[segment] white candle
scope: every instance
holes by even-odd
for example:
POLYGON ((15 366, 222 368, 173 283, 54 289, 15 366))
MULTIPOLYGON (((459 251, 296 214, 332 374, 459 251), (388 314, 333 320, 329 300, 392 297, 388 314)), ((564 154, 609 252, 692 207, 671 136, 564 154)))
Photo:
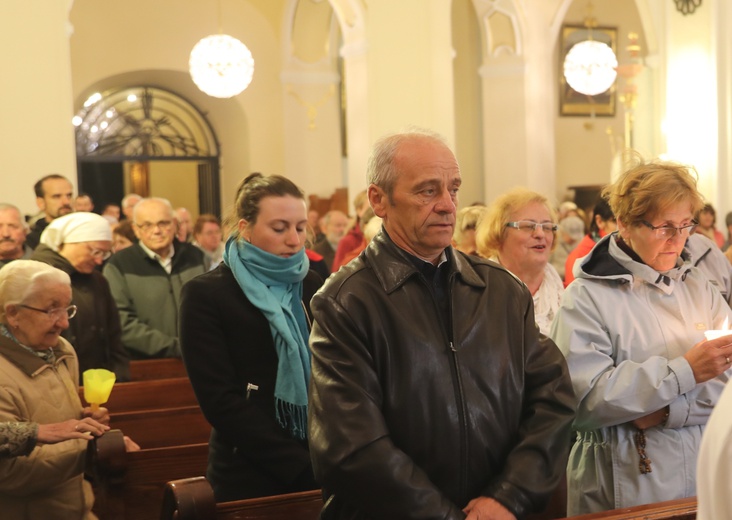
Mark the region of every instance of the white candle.
POLYGON ((706 340, 710 340, 719 338, 728 335, 732 335, 732 330, 708 330, 704 332, 706 340))
POLYGON ((708 330, 704 333, 706 340, 710 340, 719 338, 728 335, 732 334, 732 330, 730 330, 729 325, 728 318, 725 318, 723 323, 721 329, 715 330, 708 330))

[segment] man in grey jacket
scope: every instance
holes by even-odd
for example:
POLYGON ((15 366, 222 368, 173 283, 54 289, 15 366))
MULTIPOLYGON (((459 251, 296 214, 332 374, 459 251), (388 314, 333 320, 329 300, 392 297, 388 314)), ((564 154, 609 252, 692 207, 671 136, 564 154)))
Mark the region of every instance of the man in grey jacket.
POLYGON ((181 287, 189 280, 207 271, 206 261, 203 253, 195 246, 174 241, 176 230, 172 207, 169 201, 159 198, 142 199, 135 207, 133 215, 133 228, 140 242, 113 255, 106 265, 103 272, 109 283, 112 294, 119 310, 122 327, 122 341, 133 359, 172 357, 181 357, 178 335, 178 319, 181 287))

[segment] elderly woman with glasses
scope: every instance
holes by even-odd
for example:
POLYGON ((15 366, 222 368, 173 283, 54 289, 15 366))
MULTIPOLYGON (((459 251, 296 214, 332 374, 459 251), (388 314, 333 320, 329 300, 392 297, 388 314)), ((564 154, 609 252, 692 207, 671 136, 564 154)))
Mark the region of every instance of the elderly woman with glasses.
POLYGON ((107 280, 98 269, 111 254, 112 244, 112 233, 108 220, 96 214, 85 212, 75 212, 53 220, 46 228, 40 238, 40 243, 31 258, 51 265, 70 275, 73 300, 79 311, 76 318, 62 334, 74 347, 78 356, 80 374, 89 369, 104 368, 115 373, 117 381, 121 382, 130 380, 129 356, 121 341, 121 327, 119 314, 107 280))
MULTIPOLYGON (((74 429, 93 432, 95 425, 81 420, 87 416, 102 424, 109 424, 109 416, 105 407, 94 411, 82 407, 78 394, 78 365, 74 348, 60 335, 76 312, 76 306, 71 304, 72 290, 68 274, 44 263, 31 260, 16 260, 0 269, 0 422, 25 422, 54 423, 75 420, 74 429)), ((89 519, 96 518, 91 512, 94 497, 89 483, 83 477, 85 463, 86 441, 75 438, 64 443, 40 445, 27 456, 0 460, 0 514, 3 519, 89 519)))
POLYGON ((484 257, 499 263, 521 280, 533 295, 535 319, 540 330, 545 336, 549 333, 552 321, 559 306, 562 293, 564 289, 562 281, 556 270, 549 262, 550 255, 555 245, 555 236, 557 229, 554 212, 545 196, 524 188, 517 188, 499 197, 492 205, 479 223, 476 233, 477 252, 484 257))
POLYGON ((604 190, 617 221, 618 231, 603 237, 575 268, 576 280, 567 287, 550 335, 567 358, 578 407, 574 428, 578 432, 568 463, 568 516, 693 496, 695 491, 697 453, 705 426, 730 374, 732 351, 732 334, 706 341, 704 331, 726 328, 723 324, 732 317, 732 311, 712 282, 695 266, 684 243, 697 225, 693 217, 703 205, 694 176, 686 166, 663 162, 645 163, 635 156, 634 165, 604 190))

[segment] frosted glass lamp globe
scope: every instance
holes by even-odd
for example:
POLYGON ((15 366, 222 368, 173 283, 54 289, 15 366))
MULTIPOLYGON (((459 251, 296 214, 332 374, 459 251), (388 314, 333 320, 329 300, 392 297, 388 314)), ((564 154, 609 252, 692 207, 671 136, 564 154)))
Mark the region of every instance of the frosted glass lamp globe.
POLYGON ((248 87, 252 80, 254 68, 254 62, 251 52, 240 40, 227 35, 220 34, 206 37, 199 41, 191 51, 189 62, 189 72, 194 82, 200 90, 211 96, 219 98, 229 98, 239 94, 248 87))
POLYGON ((574 45, 567 54, 564 63, 564 75, 569 85, 577 92, 590 96, 600 94, 608 90, 615 81, 617 74, 616 70, 618 63, 614 52, 607 44, 592 40, 585 40, 574 45))

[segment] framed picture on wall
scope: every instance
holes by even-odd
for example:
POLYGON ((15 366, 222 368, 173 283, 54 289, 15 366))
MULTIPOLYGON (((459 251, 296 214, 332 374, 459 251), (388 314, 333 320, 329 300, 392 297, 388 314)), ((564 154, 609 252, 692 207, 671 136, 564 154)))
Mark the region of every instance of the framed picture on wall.
POLYGON ((559 73, 560 83, 559 87, 560 97, 560 116, 600 116, 611 117, 615 115, 616 105, 616 89, 614 85, 605 92, 594 96, 589 96, 575 91, 567 82, 564 76, 563 67, 566 55, 574 45, 591 37, 593 40, 607 44, 617 54, 617 28, 611 27, 595 27, 590 29, 582 25, 566 25, 562 28, 559 58, 559 73))

